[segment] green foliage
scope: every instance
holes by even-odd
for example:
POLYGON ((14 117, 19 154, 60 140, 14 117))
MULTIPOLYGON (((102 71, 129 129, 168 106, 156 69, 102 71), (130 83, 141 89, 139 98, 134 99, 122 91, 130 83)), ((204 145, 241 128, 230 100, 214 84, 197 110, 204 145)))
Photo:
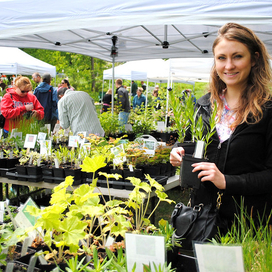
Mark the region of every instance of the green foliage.
POLYGON ((179 142, 183 142, 187 131, 189 127, 191 122, 193 121, 192 118, 194 115, 194 106, 192 97, 185 97, 185 101, 183 103, 173 90, 172 92, 169 92, 169 98, 170 106, 173 112, 173 117, 175 122, 175 126, 178 133, 178 140, 179 142))
POLYGON ((109 135, 113 135, 118 133, 120 128, 119 124, 118 115, 114 112, 112 115, 111 111, 108 111, 103 113, 98 116, 102 127, 104 129, 105 135, 107 138, 109 135))
MULTIPOLYGON (((103 70, 110 68, 112 64, 108 62, 95 58, 84 55, 72 53, 58 51, 54 51, 41 49, 22 49, 27 53, 34 57, 35 57, 52 65, 56 66, 56 70, 59 75, 56 79, 56 84, 60 83, 63 77, 67 77, 71 85, 77 90, 85 91, 91 94, 94 92, 99 92, 102 90, 103 76, 103 70)), ((33 87, 36 87, 34 81, 33 83, 33 87)))
POLYGON ((171 268, 171 262, 167 267, 167 263, 163 264, 162 266, 160 263, 158 267, 153 261, 153 267, 154 267, 152 270, 152 265, 146 266, 148 265, 144 265, 144 271, 147 272, 155 271, 156 272, 173 272, 176 270, 171 268))
POLYGON ((143 111, 139 110, 132 111, 129 116, 129 123, 131 124, 133 128, 133 132, 138 136, 145 134, 149 134, 151 131, 155 129, 155 122, 153 117, 153 113, 154 109, 152 108, 147 108, 143 111))
MULTIPOLYGON (((269 225, 269 219, 271 219, 271 212, 266 224, 263 220, 265 220, 260 216, 257 218, 253 218, 248 215, 244 207, 243 201, 242 200, 239 208, 240 214, 236 216, 236 220, 227 234, 223 236, 219 235, 218 239, 220 245, 241 245, 243 250, 243 254, 245 269, 245 271, 260 272, 270 272, 272 267, 272 232, 271 225, 269 225)), ((213 238, 214 245, 219 243, 213 238)))
POLYGON ((133 208, 134 212, 133 216, 135 227, 135 233, 140 233, 142 229, 151 226, 150 219, 152 215, 158 207, 161 202, 164 201, 170 204, 174 202, 166 197, 168 197, 164 191, 164 187, 148 175, 144 175, 149 182, 143 182, 139 179, 134 177, 128 177, 127 179, 135 186, 133 190, 129 195, 129 199, 126 202, 127 207, 133 208), (155 190, 155 194, 158 199, 158 201, 156 205, 147 218, 146 217, 147 210, 149 202, 151 198, 151 192, 155 190))
MULTIPOLYGON (((87 263, 85 265, 83 264, 85 259, 85 257, 79 261, 78 260, 78 255, 76 255, 76 256, 69 259, 68 262, 65 258, 65 262, 66 262, 68 266, 69 267, 65 268, 67 272, 74 272, 89 271, 85 268, 90 264, 91 260, 87 263)), ((60 269, 60 271, 64 271, 62 270, 60 269)))

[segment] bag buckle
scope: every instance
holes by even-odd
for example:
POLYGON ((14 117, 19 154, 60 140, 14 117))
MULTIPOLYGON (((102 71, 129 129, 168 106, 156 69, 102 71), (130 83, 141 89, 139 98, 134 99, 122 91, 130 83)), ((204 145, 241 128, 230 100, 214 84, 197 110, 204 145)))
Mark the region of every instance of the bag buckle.
POLYGON ((176 209, 180 209, 183 205, 183 203, 177 203, 175 207, 176 209))
POLYGON ((223 195, 223 193, 219 194, 221 193, 217 192, 218 197, 217 198, 217 206, 216 204, 217 209, 220 209, 220 207, 222 203, 222 199, 221 199, 223 195))
POLYGON ((202 208, 204 205, 205 204, 200 203, 202 204, 196 205, 194 206, 193 211, 200 212, 202 208))

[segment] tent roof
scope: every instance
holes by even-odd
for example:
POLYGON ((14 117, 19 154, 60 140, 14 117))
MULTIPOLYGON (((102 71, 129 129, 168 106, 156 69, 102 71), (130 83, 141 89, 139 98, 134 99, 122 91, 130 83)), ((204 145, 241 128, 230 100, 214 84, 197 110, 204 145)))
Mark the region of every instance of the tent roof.
POLYGON ((56 77, 56 67, 46 63, 29 55, 23 51, 17 48, 0 47, 0 73, 7 74, 12 74, 16 75, 20 74, 23 75, 31 75, 35 72, 44 73, 50 73, 52 77, 56 77))
POLYGON ((143 59, 174 58, 207 58, 212 57, 211 47, 219 27, 227 22, 237 22, 248 26, 253 29, 266 44, 270 53, 272 53, 271 31, 272 17, 272 6, 270 1, 264 0, 214 0, 204 1, 196 0, 192 1, 182 0, 136 0, 110 0, 106 1, 88 0, 68 1, 48 0, 39 2, 40 9, 33 5, 33 0, 2 0, 1 4, 0 25, 0 46, 6 46, 26 48, 40 48, 78 53, 92 56, 112 62, 112 36, 119 38, 116 43, 118 54, 114 61, 127 61, 143 59))
MULTIPOLYGON (((126 63, 115 67, 115 78, 120 78, 130 80, 148 80, 154 82, 168 82, 168 78, 169 79, 175 82, 188 82, 191 84, 196 81, 208 82, 210 75, 210 71, 213 64, 213 58, 177 58, 173 59, 167 60, 166 61, 159 59, 146 60, 132 61, 126 63)), ((103 79, 112 79, 112 68, 103 71, 103 79)))
MULTIPOLYGON (((144 68, 138 67, 137 68, 134 64, 133 66, 133 62, 128 62, 126 63, 115 67, 114 72, 114 78, 116 79, 118 78, 130 80, 146 80, 147 76, 147 74, 144 68)), ((112 68, 108 69, 103 71, 103 79, 112 79, 113 75, 112 74, 112 68)))

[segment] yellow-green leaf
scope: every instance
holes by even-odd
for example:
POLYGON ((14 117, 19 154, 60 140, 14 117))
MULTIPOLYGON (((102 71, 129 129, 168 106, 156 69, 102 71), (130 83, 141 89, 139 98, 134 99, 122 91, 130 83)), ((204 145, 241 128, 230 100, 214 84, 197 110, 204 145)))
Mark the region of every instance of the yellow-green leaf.
POLYGON ((81 167, 83 172, 95 172, 99 169, 106 166, 105 160, 106 158, 104 156, 100 155, 96 156, 94 156, 90 158, 91 157, 85 157, 83 161, 83 164, 79 166, 81 167))

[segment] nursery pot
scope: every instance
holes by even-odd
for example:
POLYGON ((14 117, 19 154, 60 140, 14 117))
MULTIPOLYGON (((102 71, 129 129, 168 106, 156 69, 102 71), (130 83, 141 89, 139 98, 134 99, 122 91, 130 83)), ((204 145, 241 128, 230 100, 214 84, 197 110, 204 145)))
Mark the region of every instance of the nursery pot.
POLYGON ((18 175, 18 180, 21 181, 25 181, 28 179, 24 177, 20 177, 23 175, 27 175, 27 173, 26 166, 24 165, 16 165, 16 171, 18 175))
POLYGON ((161 175, 160 174, 160 165, 146 165, 143 170, 144 172, 144 174, 148 174, 152 177, 161 175))
POLYGON ((64 169, 62 168, 51 168, 53 169, 53 173, 54 177, 63 178, 65 178, 64 169))
POLYGON ((192 164, 195 163, 206 161, 208 160, 203 159, 195 158, 190 155, 186 155, 186 153, 183 157, 183 160, 181 165, 180 176, 180 180, 181 184, 180 184, 182 188, 190 188, 199 189, 201 181, 198 177, 199 171, 195 172, 192 172, 193 169, 192 164))
POLYGON ((42 175, 42 170, 41 166, 30 166, 26 167, 27 170, 27 174, 30 175, 36 176, 41 175, 42 175))
MULTIPOLYGON (((123 170, 121 169, 110 169, 110 173, 113 174, 118 174, 122 176, 122 178, 119 178, 118 181, 123 181, 123 170)), ((116 179, 115 178, 111 178, 108 180, 116 181, 116 179)))
POLYGON ((110 173, 110 169, 111 169, 109 165, 107 165, 103 167, 98 169, 96 172, 96 173, 99 175, 94 177, 96 178, 97 176, 99 180, 106 180, 106 177, 102 176, 104 175, 100 175, 97 173, 102 172, 110 174, 108 173, 110 173))
POLYGON ((140 169, 134 168, 133 171, 131 171, 127 168, 124 168, 123 173, 123 177, 125 181, 127 181, 126 178, 129 177, 135 177, 141 179, 143 176, 142 169, 140 169))
POLYGON ((7 158, 3 158, 1 159, 0 160, 0 168, 7 168, 7 158))
POLYGON ((14 158, 10 159, 7 159, 6 166, 8 168, 14 168, 17 163, 19 162, 19 158, 14 158))
POLYGON ((65 177, 69 176, 73 176, 74 177, 74 181, 73 185, 79 185, 81 183, 81 179, 82 175, 81 169, 74 169, 70 168, 66 168, 64 169, 65 177))
POLYGON ((42 166, 42 174, 44 182, 52 183, 53 181, 53 170, 51 166, 49 168, 46 164, 45 166, 42 166))

